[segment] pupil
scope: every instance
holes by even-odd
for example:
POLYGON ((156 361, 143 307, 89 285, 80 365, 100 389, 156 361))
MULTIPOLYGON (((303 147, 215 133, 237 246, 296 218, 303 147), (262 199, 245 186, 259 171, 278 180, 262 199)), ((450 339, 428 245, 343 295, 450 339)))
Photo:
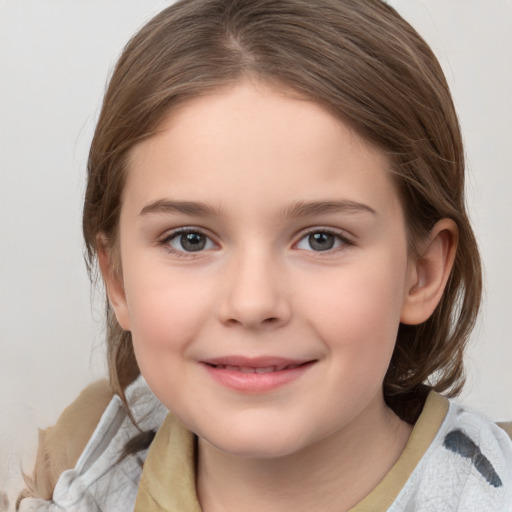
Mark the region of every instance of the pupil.
POLYGON ((309 235, 309 243, 312 249, 318 251, 323 251, 331 249, 334 245, 334 235, 327 233, 316 233, 309 235))
POLYGON ((187 233, 181 235, 181 244, 183 248, 187 251, 199 251, 203 249, 206 245, 206 241, 205 237, 200 234, 196 233, 187 233))

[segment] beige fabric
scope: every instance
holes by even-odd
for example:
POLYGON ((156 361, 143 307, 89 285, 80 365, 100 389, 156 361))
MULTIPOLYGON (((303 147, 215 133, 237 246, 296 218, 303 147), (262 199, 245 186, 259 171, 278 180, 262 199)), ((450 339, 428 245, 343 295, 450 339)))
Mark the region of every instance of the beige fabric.
POLYGON ((512 440, 512 422, 500 422, 496 424, 503 429, 509 436, 512 440))
POLYGON ((394 501, 428 448, 438 431, 447 413, 449 404, 448 399, 434 392, 429 393, 423 410, 414 427, 405 449, 398 460, 388 473, 375 489, 358 504, 349 511, 351 512, 375 512, 387 510, 394 501))
MULTIPOLYGON (((170 413, 166 418, 152 444, 144 467, 134 512, 161 512, 165 511, 202 512, 196 496, 194 463, 195 437, 170 413)), ((404 451, 398 460, 386 476, 369 495, 353 508, 350 512, 375 512, 387 510, 402 488, 434 438, 447 413, 449 400, 431 391, 428 397, 424 409, 415 426, 404 451)))
POLYGON ((80 394, 60 415, 55 426, 39 431, 39 441, 36 462, 33 475, 26 478, 29 488, 22 493, 23 498, 28 496, 47 500, 51 498, 58 479, 61 473, 68 469, 73 468, 95 429, 102 415, 113 395, 107 380, 100 380, 89 385, 80 394))
POLYGON ((190 512, 201 512, 201 508, 197 500, 195 486, 195 471, 194 467, 195 437, 175 416, 169 414, 156 435, 145 462, 134 511, 139 512, 171 511, 190 512))

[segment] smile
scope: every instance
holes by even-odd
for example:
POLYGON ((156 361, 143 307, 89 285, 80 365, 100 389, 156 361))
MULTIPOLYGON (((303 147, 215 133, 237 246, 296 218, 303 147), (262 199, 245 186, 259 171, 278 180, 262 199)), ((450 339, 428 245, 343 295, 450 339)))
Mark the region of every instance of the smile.
POLYGON ((302 365, 298 364, 282 365, 277 366, 261 367, 253 367, 245 366, 247 367, 223 365, 219 364, 213 366, 217 369, 223 369, 232 371, 236 371, 244 373, 254 373, 261 374, 281 371, 296 368, 302 365))
POLYGON ((301 361, 267 357, 254 359, 232 356, 228 357, 219 358, 202 362, 202 366, 206 369, 209 375, 216 383, 235 391, 251 394, 260 394, 269 392, 298 380, 318 361, 310 360, 301 361))

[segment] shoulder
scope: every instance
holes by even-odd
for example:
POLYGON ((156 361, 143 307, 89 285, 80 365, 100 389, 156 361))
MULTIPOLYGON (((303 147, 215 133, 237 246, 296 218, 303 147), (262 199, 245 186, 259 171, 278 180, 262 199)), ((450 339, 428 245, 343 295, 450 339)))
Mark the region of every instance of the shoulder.
MULTIPOLYGON (((127 398, 131 412, 137 424, 133 423, 121 399, 116 395, 111 396, 110 400, 101 413, 98 421, 75 462, 59 474, 52 490, 51 496, 35 496, 21 501, 20 511, 43 511, 64 510, 71 512, 85 510, 90 511, 123 511, 132 509, 147 449, 123 458, 124 449, 128 441, 134 438, 142 431, 157 430, 168 412, 154 396, 140 376, 126 391, 127 398)), ((71 435, 72 431, 66 430, 71 435)))
MULTIPOLYGON (((419 503, 414 510, 451 510, 472 511, 477 510, 510 511, 512 507, 512 441, 504 430, 478 413, 470 410, 450 400, 446 415, 438 431, 391 510, 396 511, 407 510, 409 503, 419 503)), ((424 414, 430 414, 427 409, 424 414)))
POLYGON ((442 447, 455 457, 464 462, 466 466, 471 467, 473 473, 480 477, 480 482, 496 489, 508 487, 510 495, 512 488, 512 442, 509 436, 503 429, 480 414, 457 404, 452 404, 450 408, 451 415, 447 418, 445 432, 443 432, 442 447))
POLYGON ((113 395, 107 380, 99 380, 87 386, 79 395, 62 413, 53 427, 39 431, 38 450, 33 474, 28 480, 29 488, 24 494, 44 499, 50 499, 56 483, 61 473, 74 466, 94 431, 102 415, 113 395))

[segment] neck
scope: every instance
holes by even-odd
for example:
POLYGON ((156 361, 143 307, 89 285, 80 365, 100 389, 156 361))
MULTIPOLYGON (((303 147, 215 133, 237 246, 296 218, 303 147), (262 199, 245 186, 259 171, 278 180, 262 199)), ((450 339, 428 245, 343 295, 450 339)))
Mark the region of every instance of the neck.
POLYGON ((367 495, 382 479, 397 460, 404 449, 412 428, 399 419, 382 401, 363 413, 349 425, 312 445, 292 454, 275 458, 247 458, 235 456, 223 451, 200 439, 197 479, 197 490, 203 512, 260 512, 279 512, 293 510, 297 512, 316 510, 337 512, 351 508, 367 495))

